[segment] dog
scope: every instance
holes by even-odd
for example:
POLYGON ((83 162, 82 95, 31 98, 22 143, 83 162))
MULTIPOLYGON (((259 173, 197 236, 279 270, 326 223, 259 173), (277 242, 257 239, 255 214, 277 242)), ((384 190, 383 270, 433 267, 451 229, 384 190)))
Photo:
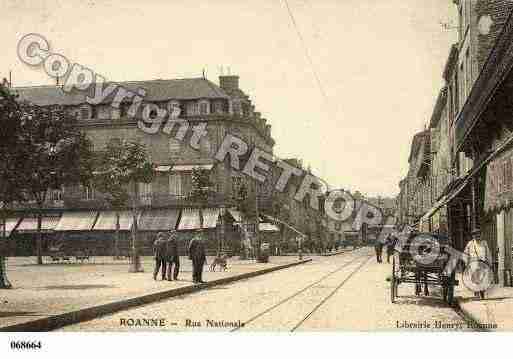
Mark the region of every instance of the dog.
POLYGON ((216 266, 218 266, 220 267, 222 271, 227 271, 227 258, 228 258, 226 254, 222 254, 224 255, 219 255, 215 257, 210 266, 210 271, 215 271, 216 266))

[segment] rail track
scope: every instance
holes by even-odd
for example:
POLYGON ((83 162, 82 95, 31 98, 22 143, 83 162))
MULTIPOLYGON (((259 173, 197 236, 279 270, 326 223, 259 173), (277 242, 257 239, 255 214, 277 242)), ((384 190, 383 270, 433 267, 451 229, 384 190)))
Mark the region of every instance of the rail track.
MULTIPOLYGON (((335 294, 366 264, 373 255, 366 254, 358 256, 336 268, 336 269, 324 275, 318 279, 272 306, 250 318, 243 323, 245 327, 263 316, 284 305, 300 295, 319 286, 329 278, 345 269, 349 266, 357 262, 363 258, 364 260, 330 292, 326 295, 299 321, 294 325, 290 331, 293 332, 296 330, 314 314, 318 310, 335 294)), ((231 332, 237 331, 242 327, 238 327, 231 330, 231 332)))

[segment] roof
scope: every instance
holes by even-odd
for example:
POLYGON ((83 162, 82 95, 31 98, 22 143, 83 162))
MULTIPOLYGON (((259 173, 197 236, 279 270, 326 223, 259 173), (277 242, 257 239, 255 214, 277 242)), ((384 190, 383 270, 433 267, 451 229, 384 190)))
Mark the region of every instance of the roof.
POLYGON ((440 91, 435 104, 431 118, 429 127, 431 128, 435 128, 438 124, 440 120, 443 110, 447 102, 447 87, 443 87, 440 91))
POLYGON ((458 44, 453 44, 450 51, 446 64, 444 68, 443 75, 444 79, 448 82, 450 78, 451 77, 456 63, 457 63, 459 49, 458 51, 458 44))
MULTIPOLYGON (((220 87, 207 79, 203 78, 191 78, 189 79, 175 79, 165 80, 161 79, 144 81, 112 82, 108 82, 102 85, 102 89, 106 88, 109 84, 118 84, 127 90, 136 92, 137 89, 145 88, 146 94, 143 99, 152 102, 165 101, 173 99, 180 100, 227 98, 230 98, 220 87)), ((93 83, 86 91, 80 91, 76 89, 68 93, 64 92, 60 86, 46 86, 14 87, 13 90, 20 95, 20 100, 25 100, 41 106, 50 105, 75 105, 86 103, 86 96, 92 95, 96 88, 101 86, 93 83)), ((110 95, 106 97, 102 103, 111 103, 117 91, 113 91, 110 95)))
POLYGON ((421 146, 421 144, 424 139, 429 133, 429 131, 425 130, 414 135, 411 146, 410 153, 408 161, 409 162, 417 155, 418 151, 421 146))

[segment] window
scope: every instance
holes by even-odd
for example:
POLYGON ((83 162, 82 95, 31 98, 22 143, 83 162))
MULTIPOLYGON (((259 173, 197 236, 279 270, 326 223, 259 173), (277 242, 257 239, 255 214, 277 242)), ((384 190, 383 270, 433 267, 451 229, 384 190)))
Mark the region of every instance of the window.
POLYGON ((234 176, 230 179, 232 179, 232 192, 235 196, 239 195, 239 191, 242 185, 243 181, 243 180, 241 176, 234 176))
POLYGON ((179 101, 174 100, 170 100, 167 106, 167 110, 170 117, 175 119, 179 117, 181 113, 181 110, 179 101))
POLYGON ((112 119, 119 119, 120 117, 120 109, 113 108, 111 114, 112 119))
POLYGON ((89 106, 85 105, 84 105, 80 107, 79 114, 79 118, 82 119, 89 119, 90 117, 90 110, 89 106))
POLYGON ((465 55, 466 79, 467 77, 466 84, 466 93, 467 97, 468 97, 471 91, 472 85, 473 84, 472 71, 471 61, 470 54, 470 50, 471 49, 467 48, 465 55))
POLYGON ((169 141, 169 147, 170 155, 172 156, 176 156, 180 154, 181 150, 181 145, 180 141, 174 138, 170 138, 169 141))
POLYGON ((202 101, 199 106, 201 115, 205 115, 209 114, 209 102, 207 101, 202 101))
POLYGON ((179 174, 170 174, 169 179, 169 194, 175 196, 181 196, 182 194, 182 182, 181 175, 179 174))

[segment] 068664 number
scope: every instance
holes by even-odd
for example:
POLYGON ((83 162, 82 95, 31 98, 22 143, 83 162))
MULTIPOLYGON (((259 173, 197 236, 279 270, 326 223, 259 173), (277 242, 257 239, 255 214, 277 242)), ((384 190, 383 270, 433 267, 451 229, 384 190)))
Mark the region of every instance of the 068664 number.
POLYGON ((38 350, 42 349, 42 346, 41 341, 11 341, 10 344, 11 349, 16 350, 38 350))

